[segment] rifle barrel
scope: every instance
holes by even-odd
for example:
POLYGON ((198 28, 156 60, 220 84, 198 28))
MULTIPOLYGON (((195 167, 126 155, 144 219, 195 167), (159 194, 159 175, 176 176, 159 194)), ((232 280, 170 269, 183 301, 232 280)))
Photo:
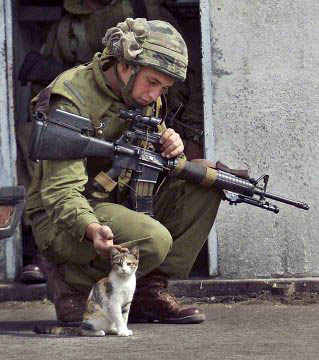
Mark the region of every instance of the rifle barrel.
POLYGON ((309 205, 305 203, 293 200, 280 196, 274 194, 268 193, 258 190, 254 190, 254 194, 274 200, 288 204, 305 210, 309 210, 309 205))

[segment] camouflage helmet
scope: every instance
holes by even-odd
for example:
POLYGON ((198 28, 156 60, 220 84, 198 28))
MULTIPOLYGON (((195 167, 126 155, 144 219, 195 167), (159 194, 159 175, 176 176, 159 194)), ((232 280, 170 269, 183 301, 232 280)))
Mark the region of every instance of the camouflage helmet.
POLYGON ((172 25, 167 22, 159 20, 148 21, 143 18, 132 19, 128 18, 123 22, 119 23, 116 27, 110 28, 103 37, 102 42, 106 47, 105 51, 114 56, 118 61, 137 66, 149 66, 176 79, 185 81, 188 62, 187 46, 181 35, 172 25))

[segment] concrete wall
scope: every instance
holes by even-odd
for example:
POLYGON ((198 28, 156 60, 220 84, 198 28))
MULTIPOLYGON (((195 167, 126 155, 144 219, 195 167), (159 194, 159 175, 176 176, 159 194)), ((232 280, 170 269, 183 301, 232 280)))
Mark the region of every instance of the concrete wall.
POLYGON ((9 2, 2 2, 0 6, 0 110, 0 145, 1 149, 0 156, 0 186, 11 185, 15 183, 16 166, 15 168, 16 150, 14 133, 13 92, 13 58, 12 53, 13 49, 12 44, 12 21, 10 17, 11 12, 10 6, 8 7, 9 2))
MULTIPOLYGON (((0 186, 7 186, 16 185, 17 181, 16 170, 16 150, 14 118, 14 99, 13 82, 14 78, 13 51, 13 39, 12 12, 11 1, 5 0, 0 3, 0 110, 0 186)), ((21 265, 21 243, 18 230, 10 239, 1 240, 0 245, 0 281, 6 278, 13 279, 16 275, 17 270, 21 265)))
POLYGON ((310 203, 311 209, 306 211, 278 203, 280 214, 275 214, 243 204, 231 208, 226 202, 222 204, 217 223, 219 273, 222 278, 239 278, 281 276, 319 276, 319 223, 317 218, 319 193, 319 106, 319 70, 319 3, 315 0, 209 0, 211 28, 210 41, 212 45, 213 130, 216 140, 216 149, 210 148, 211 153, 216 151, 216 158, 235 168, 248 168, 254 177, 267 173, 270 177, 268 191, 310 203))

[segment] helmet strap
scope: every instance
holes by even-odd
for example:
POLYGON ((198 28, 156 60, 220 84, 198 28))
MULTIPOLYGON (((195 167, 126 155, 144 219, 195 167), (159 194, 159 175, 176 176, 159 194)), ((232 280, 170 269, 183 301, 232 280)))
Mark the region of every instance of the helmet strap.
POLYGON ((114 67, 114 69, 115 75, 120 85, 122 95, 126 103, 131 107, 136 107, 140 108, 142 106, 139 104, 133 99, 132 94, 132 89, 138 73, 141 67, 140 65, 130 65, 132 68, 132 72, 128 81, 126 85, 120 78, 118 73, 117 66, 114 67))

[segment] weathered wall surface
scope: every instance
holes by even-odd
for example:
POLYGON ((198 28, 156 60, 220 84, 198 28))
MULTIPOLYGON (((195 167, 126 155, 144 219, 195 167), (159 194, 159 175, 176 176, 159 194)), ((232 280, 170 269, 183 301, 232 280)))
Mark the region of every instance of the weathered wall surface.
POLYGON ((212 54, 213 119, 216 136, 216 158, 235 168, 248 168, 254 177, 267 173, 270 177, 268 191, 310 203, 311 210, 305 211, 282 204, 278 215, 242 204, 232 208, 223 202, 218 218, 217 231, 219 250, 219 271, 222 278, 238 278, 280 276, 319 276, 319 227, 318 216, 319 184, 319 67, 319 3, 315 0, 236 0, 214 1, 210 0, 212 54))
POLYGON ((11 58, 11 64, 9 58, 12 51, 12 42, 9 41, 12 37, 10 26, 11 22, 6 18, 7 12, 6 2, 2 2, 0 8, 0 110, 0 150, 0 186, 11 185, 14 181, 16 171, 15 168, 15 155, 16 157, 14 130, 14 122, 12 117, 13 113, 13 88, 12 84, 13 80, 12 63, 12 55, 11 58))
MULTIPOLYGON (((2 1, 0 4, 0 110, 0 186, 5 186, 16 185, 16 145, 14 132, 13 87, 13 53, 11 5, 11 1, 2 1)), ((12 238, 0 241, 0 281, 5 278, 6 268, 7 252, 11 253, 11 250, 17 240, 16 233, 12 238)))

